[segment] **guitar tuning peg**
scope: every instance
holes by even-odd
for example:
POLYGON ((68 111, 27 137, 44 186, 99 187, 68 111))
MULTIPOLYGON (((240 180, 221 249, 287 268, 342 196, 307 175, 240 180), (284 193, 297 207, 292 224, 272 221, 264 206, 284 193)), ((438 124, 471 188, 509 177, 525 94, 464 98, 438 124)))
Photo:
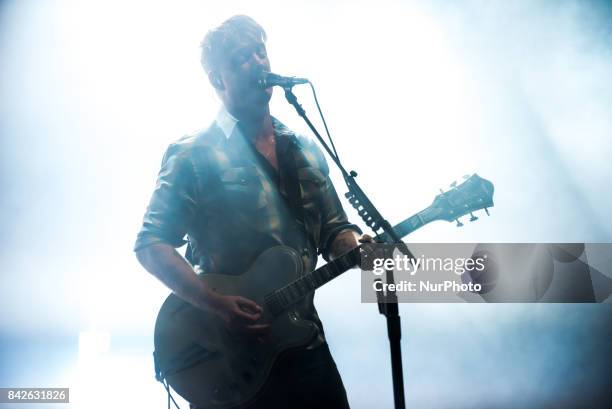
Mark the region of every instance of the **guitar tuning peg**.
POLYGON ((450 185, 451 188, 455 188, 457 185, 457 181, 453 181, 450 185))
POLYGON ((470 212, 470 216, 471 216, 469 221, 472 222, 478 220, 478 217, 473 215, 473 214, 474 213, 470 212))
POLYGON ((490 217, 490 214, 488 210, 489 209, 485 207, 484 209, 488 217, 489 215, 490 217))
POLYGON ((463 179, 467 179, 471 176, 470 175, 466 175, 468 174, 464 175, 463 174, 463 179))
POLYGON ((463 227, 464 225, 463 223, 458 220, 460 219, 455 219, 456 223, 457 221, 456 227, 463 227))

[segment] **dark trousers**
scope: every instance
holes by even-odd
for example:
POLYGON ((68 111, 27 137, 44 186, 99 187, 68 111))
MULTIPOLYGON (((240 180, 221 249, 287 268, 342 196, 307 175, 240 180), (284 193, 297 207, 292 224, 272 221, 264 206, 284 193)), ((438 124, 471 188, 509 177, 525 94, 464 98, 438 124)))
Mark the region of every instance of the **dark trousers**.
POLYGON ((279 359, 272 371, 269 384, 266 388, 262 397, 257 403, 247 409, 329 409, 345 409, 349 408, 345 389, 338 371, 326 343, 311 350, 300 350, 291 352, 279 359))
POLYGON ((245 409, 349 409, 346 393, 340 376, 326 343, 311 350, 304 349, 288 352, 281 357, 274 365, 268 382, 257 402, 245 409))

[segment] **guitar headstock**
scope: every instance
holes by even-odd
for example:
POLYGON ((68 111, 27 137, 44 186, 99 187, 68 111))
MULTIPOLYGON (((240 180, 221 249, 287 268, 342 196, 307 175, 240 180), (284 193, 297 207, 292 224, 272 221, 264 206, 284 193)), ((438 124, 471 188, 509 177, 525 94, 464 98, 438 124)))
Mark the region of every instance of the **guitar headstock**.
POLYGON ((450 222, 454 220, 457 221, 457 226, 464 225, 457 219, 467 214, 471 215, 470 221, 475 221, 479 217, 473 216, 473 212, 483 209, 488 213, 488 208, 494 206, 493 201, 493 196, 494 188, 493 183, 480 177, 476 173, 471 176, 463 176, 467 179, 461 184, 452 183, 450 190, 441 193, 437 195, 429 209, 434 211, 437 219, 446 220, 450 222))

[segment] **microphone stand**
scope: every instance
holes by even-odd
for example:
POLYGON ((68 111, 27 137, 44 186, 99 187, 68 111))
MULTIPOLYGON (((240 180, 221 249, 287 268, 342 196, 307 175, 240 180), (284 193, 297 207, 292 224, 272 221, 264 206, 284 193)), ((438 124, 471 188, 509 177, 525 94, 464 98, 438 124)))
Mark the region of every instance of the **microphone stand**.
MULTIPOLYGON (((401 240, 397 235, 388 221, 382 216, 357 183, 355 179, 357 175, 356 171, 347 172, 340 162, 338 155, 332 151, 311 122, 292 91, 292 85, 283 87, 287 101, 294 107, 298 114, 306 123, 331 158, 340 170, 343 176, 349 191, 345 195, 367 225, 375 232, 381 228, 385 234, 378 234, 376 238, 385 240, 390 244, 401 244, 401 240)), ((401 352, 401 323, 399 314, 398 301, 395 291, 387 291, 384 295, 379 292, 377 293, 379 313, 386 317, 388 335, 390 346, 395 409, 405 409, 405 401, 401 352)), ((386 270, 386 282, 390 284, 394 283, 393 270, 386 270)), ((402 245, 402 251, 407 253, 408 257, 413 258, 407 248, 402 245)))

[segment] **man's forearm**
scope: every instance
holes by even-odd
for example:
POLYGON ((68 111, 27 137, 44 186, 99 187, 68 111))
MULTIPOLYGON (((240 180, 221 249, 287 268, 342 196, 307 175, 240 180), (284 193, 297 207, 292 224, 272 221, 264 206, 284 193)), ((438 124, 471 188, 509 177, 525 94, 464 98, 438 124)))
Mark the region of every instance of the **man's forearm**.
POLYGON ((162 243, 156 243, 135 252, 139 261, 147 271, 156 277, 181 298, 195 306, 201 308, 205 308, 214 302, 214 293, 206 288, 203 282, 198 278, 193 269, 185 259, 170 245, 162 243))
POLYGON ((348 252, 359 245, 359 241, 358 240, 360 236, 358 233, 353 230, 348 230, 348 229, 340 232, 335 238, 331 246, 330 256, 331 260, 335 259, 348 252))

